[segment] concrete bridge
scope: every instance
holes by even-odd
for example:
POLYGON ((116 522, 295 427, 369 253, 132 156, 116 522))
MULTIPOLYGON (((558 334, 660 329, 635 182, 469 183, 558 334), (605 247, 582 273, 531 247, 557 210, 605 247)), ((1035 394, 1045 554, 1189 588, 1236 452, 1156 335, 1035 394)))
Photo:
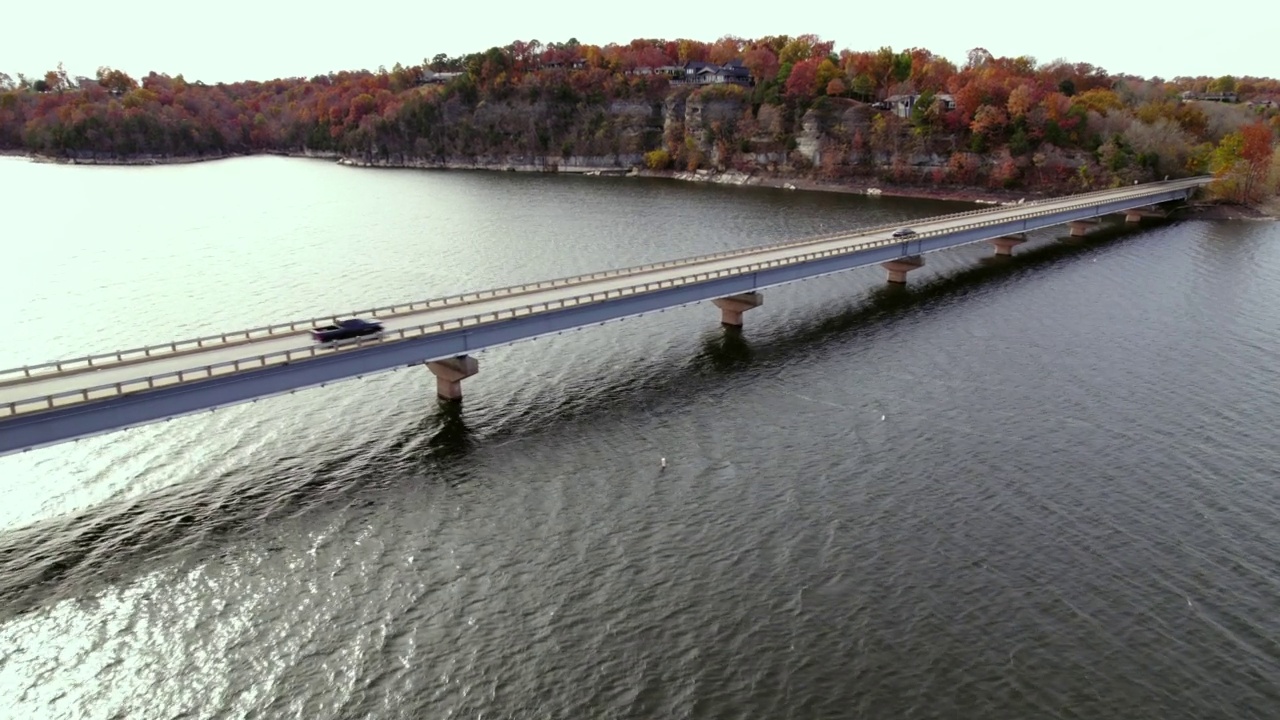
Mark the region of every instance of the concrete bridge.
POLYGON ((976 242, 991 242, 997 255, 1009 255, 1029 231, 1067 223, 1072 235, 1082 235, 1105 215, 1123 213, 1128 222, 1137 222, 1158 203, 1184 200, 1212 178, 1196 177, 976 210, 920 220, 911 226, 917 233, 909 238, 893 238, 894 227, 879 227, 652 264, 278 324, 171 343, 0 370, 0 455, 21 451, 406 366, 425 365, 436 376, 438 395, 444 400, 460 400, 462 380, 478 373, 477 350, 707 300, 719 308, 723 325, 742 326, 744 313, 764 303, 761 289, 879 263, 892 283, 905 283, 908 273, 924 264, 924 254, 976 242), (383 335, 335 348, 313 345, 307 331, 315 325, 353 316, 378 318, 387 330, 383 335))

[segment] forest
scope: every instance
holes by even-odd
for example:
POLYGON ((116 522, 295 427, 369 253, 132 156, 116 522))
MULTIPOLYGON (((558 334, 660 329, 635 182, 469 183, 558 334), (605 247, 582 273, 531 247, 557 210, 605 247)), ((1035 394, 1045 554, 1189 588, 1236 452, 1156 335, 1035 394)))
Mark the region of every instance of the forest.
POLYGON ((554 168, 563 163, 591 163, 665 171, 734 172, 835 181, 857 179, 889 184, 999 188, 1038 192, 1068 192, 1192 174, 1215 173, 1217 195, 1238 202, 1254 202, 1275 193, 1280 174, 1274 147, 1280 128, 1280 80, 1254 77, 1144 78, 1112 74, 1087 63, 996 56, 978 47, 959 66, 924 49, 837 50, 816 35, 702 41, 638 39, 625 45, 522 41, 458 57, 439 54, 416 65, 292 78, 211 84, 153 72, 139 79, 105 65, 92 77, 70 77, 61 65, 38 78, 0 73, 0 150, 68 160, 98 162, 207 158, 262 152, 348 157, 360 163, 446 167, 457 164, 554 168))

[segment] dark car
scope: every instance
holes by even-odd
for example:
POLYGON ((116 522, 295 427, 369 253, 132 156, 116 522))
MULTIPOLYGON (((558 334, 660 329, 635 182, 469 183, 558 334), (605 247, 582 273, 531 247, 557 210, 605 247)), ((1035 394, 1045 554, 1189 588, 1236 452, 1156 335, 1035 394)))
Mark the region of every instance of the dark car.
POLYGON ((892 238, 908 238, 913 237, 917 234, 916 231, 910 228, 902 228, 895 230, 892 234, 892 238))
POLYGON ((336 322, 336 324, 318 327, 311 329, 311 335, 314 341, 320 343, 328 343, 368 336, 377 335, 383 332, 382 324, 375 322, 370 322, 360 319, 351 319, 336 322))

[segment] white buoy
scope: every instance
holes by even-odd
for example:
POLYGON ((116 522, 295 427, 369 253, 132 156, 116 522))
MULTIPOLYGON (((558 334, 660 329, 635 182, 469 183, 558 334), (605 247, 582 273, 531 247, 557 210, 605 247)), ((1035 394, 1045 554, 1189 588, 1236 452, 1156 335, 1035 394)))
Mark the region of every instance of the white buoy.
POLYGON ((668 465, 667 464, 665 457, 662 457, 660 461, 660 467, 666 469, 664 468, 668 465))
POLYGON ((886 420, 886 416, 882 414, 881 421, 885 421, 886 420))

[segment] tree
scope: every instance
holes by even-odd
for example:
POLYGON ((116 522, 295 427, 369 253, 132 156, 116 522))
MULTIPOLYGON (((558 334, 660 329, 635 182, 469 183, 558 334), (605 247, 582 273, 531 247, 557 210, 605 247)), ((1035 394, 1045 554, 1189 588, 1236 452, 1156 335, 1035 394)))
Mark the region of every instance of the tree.
POLYGON ((831 52, 834 43, 821 41, 818 36, 811 34, 804 34, 792 39, 781 48, 778 53, 779 62, 784 64, 788 62, 794 64, 804 60, 815 58, 826 58, 831 52))
POLYGON ((994 60, 992 54, 984 48, 972 48, 967 54, 965 70, 975 70, 983 67, 994 60))
POLYGON ((1260 122, 1245 127, 1224 137, 1210 155, 1210 168, 1215 176, 1215 189, 1221 195, 1242 203, 1255 202, 1266 185, 1270 166, 1274 152, 1271 129, 1260 122))
POLYGON ((865 74, 858 74, 853 78, 852 87, 852 91, 861 99, 865 101, 874 98, 875 84, 873 79, 865 74))
POLYGON ((1240 132, 1242 137, 1240 156, 1245 165, 1245 185, 1242 193, 1246 202, 1254 198, 1259 190, 1265 186, 1269 168, 1274 151, 1272 141, 1272 133, 1270 128, 1260 122, 1243 127, 1240 132))
POLYGON ((1030 84, 1021 84, 1014 88, 1010 93, 1007 107, 1009 116, 1015 120, 1022 118, 1031 112, 1039 101, 1033 88, 1030 84))
POLYGON ((1186 132, 1175 122, 1163 117, 1150 124, 1137 120, 1130 120, 1127 127, 1122 134, 1123 141, 1129 147, 1153 170, 1156 177, 1178 172, 1185 167, 1192 154, 1192 141, 1186 132))
POLYGON ((730 60, 739 59, 742 54, 744 43, 742 39, 732 36, 724 36, 715 42, 711 47, 708 54, 710 62, 721 65, 729 62, 730 60))
POLYGON ((897 56, 889 46, 882 46, 875 54, 871 69, 872 75, 876 80, 879 88, 885 91, 893 82, 897 56))
POLYGON ((1208 91, 1211 93, 1226 93, 1235 92, 1237 88, 1237 83, 1235 78, 1231 76, 1223 76, 1211 81, 1208 85, 1208 91))
POLYGON ((139 86, 137 82, 124 72, 106 66, 98 67, 96 76, 100 86, 118 97, 139 86))
POLYGON ((1004 110, 990 105, 981 105, 975 113, 970 126, 971 131, 976 135, 987 137, 995 136, 1002 131, 1008 120, 1004 110))
POLYGON ((911 110, 911 122, 917 132, 923 135, 929 135, 933 129, 938 118, 936 96, 932 90, 925 90, 917 99, 911 110))
POLYGON ((820 61, 816 58, 810 58, 797 63, 793 66, 785 84, 785 96, 790 100, 806 101, 814 96, 817 85, 817 71, 820 61))
POLYGON ((842 79, 843 74, 839 67, 828 58, 823 58, 818 64, 816 70, 816 88, 823 89, 827 87, 834 81, 842 79))
POLYGON ((1093 89, 1074 96, 1072 102, 1076 105, 1105 114, 1111 111, 1124 109, 1125 104, 1114 91, 1106 89, 1093 89))
POLYGON ((1241 154, 1244 142, 1243 134, 1236 132, 1223 137, 1210 156, 1210 168, 1215 178, 1212 188, 1222 196, 1237 199, 1241 197, 1245 183, 1242 176, 1243 166, 1241 154))
POLYGON ((767 46, 763 47, 757 46, 744 53, 743 64, 751 73, 752 77, 757 84, 776 77, 779 70, 779 61, 777 55, 767 46))

